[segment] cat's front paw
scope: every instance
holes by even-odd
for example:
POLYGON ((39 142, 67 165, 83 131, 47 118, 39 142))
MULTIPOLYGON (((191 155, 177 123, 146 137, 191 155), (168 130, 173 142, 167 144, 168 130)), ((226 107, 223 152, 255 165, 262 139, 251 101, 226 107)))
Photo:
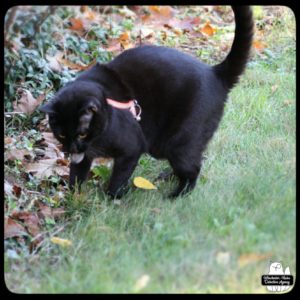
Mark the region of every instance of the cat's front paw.
POLYGON ((117 190, 112 190, 108 188, 105 193, 113 199, 119 199, 123 197, 121 196, 124 196, 129 190, 129 186, 125 186, 127 187, 122 187, 117 190))

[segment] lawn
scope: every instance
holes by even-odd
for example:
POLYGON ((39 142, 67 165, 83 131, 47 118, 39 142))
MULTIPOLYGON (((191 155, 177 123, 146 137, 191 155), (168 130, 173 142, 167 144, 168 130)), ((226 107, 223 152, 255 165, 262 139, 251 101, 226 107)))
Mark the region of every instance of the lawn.
MULTIPOLYGON (((165 162, 156 160, 146 155, 142 157, 133 177, 142 176, 155 184, 159 190, 145 190, 133 188, 119 201, 112 201, 103 193, 96 180, 89 180, 81 193, 71 194, 65 190, 63 197, 51 204, 54 189, 59 183, 50 187, 31 177, 30 189, 35 190, 39 201, 63 208, 64 217, 46 222, 40 231, 45 234, 38 249, 27 249, 31 237, 20 238, 12 237, 5 240, 5 279, 8 290, 19 293, 267 293, 266 288, 261 285, 261 276, 268 273, 271 261, 280 261, 284 268, 289 266, 292 275, 296 276, 296 198, 295 194, 296 120, 295 44, 295 17, 289 9, 283 7, 278 10, 259 10, 255 13, 257 29, 257 44, 246 72, 239 83, 231 92, 221 124, 206 152, 201 175, 195 189, 190 195, 171 201, 165 197, 176 182, 171 180, 166 182, 154 182, 157 175, 169 165, 165 162), (71 241, 72 245, 68 247, 51 243, 51 235, 71 241), (273 20, 271 25, 265 20, 273 20), (259 40, 264 33, 263 40, 259 40)), ((6 123, 5 135, 13 137, 21 131, 20 127, 36 129, 41 114, 37 113, 35 122, 31 118, 12 117, 17 119, 6 123)), ((36 208, 30 203, 33 198, 6 196, 5 216, 11 215, 23 198, 25 209, 32 211, 36 208)), ((5 160, 5 177, 21 176, 20 159, 13 163, 5 160)), ((213 41, 213 47, 217 47, 222 39, 222 30, 213 41)), ((20 178, 19 183, 25 195, 25 183, 20 178)), ((6 88, 8 100, 13 92, 6 88)), ((171 41, 165 40, 166 45, 172 46, 171 41)), ((11 111, 10 107, 6 102, 6 111, 11 111)), ((6 78, 12 81, 12 73, 6 78)), ((181 36, 178 43, 187 37, 181 36)))

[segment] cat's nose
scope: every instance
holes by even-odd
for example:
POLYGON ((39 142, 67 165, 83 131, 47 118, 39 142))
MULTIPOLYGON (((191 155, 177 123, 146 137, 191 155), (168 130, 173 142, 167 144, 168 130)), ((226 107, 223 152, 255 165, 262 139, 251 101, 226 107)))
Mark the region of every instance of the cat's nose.
POLYGON ((78 150, 76 144, 72 144, 70 147, 70 153, 78 153, 78 150))

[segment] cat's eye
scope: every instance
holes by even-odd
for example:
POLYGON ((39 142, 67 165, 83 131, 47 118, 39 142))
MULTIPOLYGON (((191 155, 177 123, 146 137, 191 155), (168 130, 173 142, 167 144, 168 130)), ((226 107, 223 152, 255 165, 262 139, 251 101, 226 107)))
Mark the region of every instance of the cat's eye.
POLYGON ((83 139, 87 137, 87 134, 80 134, 77 136, 81 139, 83 139))
POLYGON ((59 134, 59 137, 63 139, 65 139, 66 136, 61 134, 59 134))

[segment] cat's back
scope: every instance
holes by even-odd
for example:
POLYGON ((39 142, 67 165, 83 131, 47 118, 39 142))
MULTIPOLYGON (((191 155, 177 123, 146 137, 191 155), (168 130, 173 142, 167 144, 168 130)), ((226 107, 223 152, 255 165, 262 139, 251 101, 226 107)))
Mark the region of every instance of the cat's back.
POLYGON ((189 72, 202 72, 211 69, 211 67, 203 63, 196 58, 188 54, 182 52, 175 49, 162 46, 146 45, 134 48, 125 51, 118 56, 112 61, 108 64, 112 67, 124 70, 129 68, 133 69, 137 72, 142 71, 142 72, 155 70, 156 73, 160 71, 163 73, 167 72, 170 76, 172 71, 173 72, 185 74, 186 70, 189 70, 189 72))

